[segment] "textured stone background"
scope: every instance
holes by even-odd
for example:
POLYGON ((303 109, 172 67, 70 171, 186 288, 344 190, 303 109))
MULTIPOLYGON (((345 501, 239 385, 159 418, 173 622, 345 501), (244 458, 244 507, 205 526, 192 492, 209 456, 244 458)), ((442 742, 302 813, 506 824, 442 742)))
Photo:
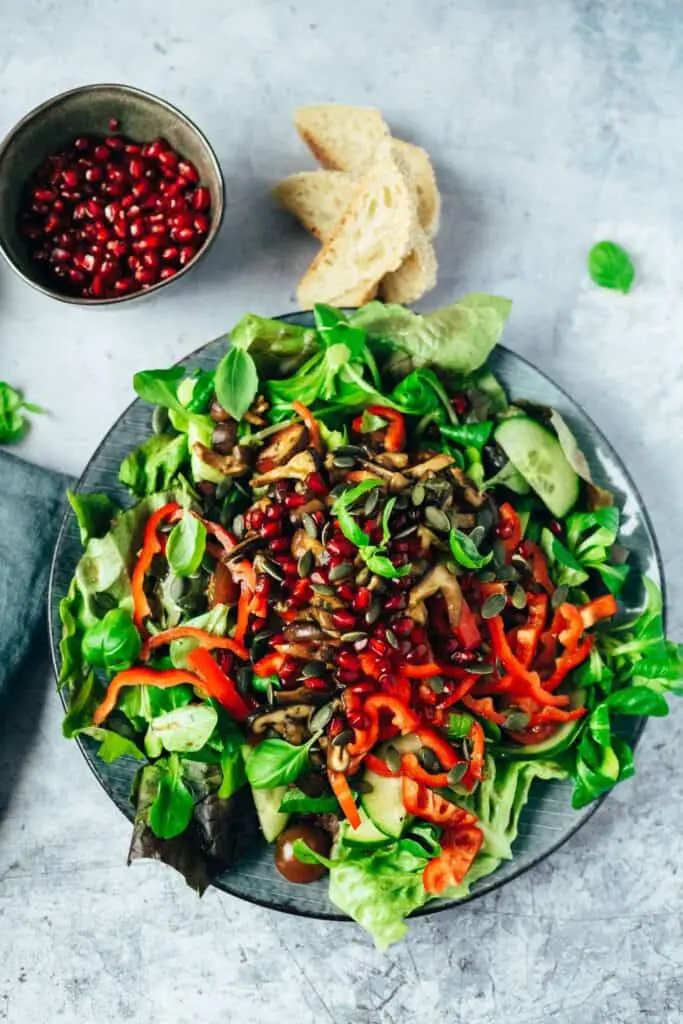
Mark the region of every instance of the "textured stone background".
MULTIPOLYGON (((548 372, 586 406, 627 462, 652 513, 667 567, 672 635, 683 636, 681 439, 683 435, 683 241, 683 8, 675 0, 421 1, 323 3, 212 0, 160 4, 4 1, 0 39, 0 132, 48 95, 86 81, 124 80, 163 94, 196 118, 215 144, 227 177, 228 209, 223 233, 210 258, 188 280, 141 305, 92 313, 60 306, 28 290, 3 267, 0 276, 0 372, 52 412, 37 423, 22 452, 36 461, 76 473, 131 394, 130 374, 142 365, 164 365, 227 329, 247 308, 274 314, 294 307, 294 285, 312 253, 311 243, 269 204, 268 187, 280 176, 310 163, 290 124, 291 109, 299 103, 330 99, 379 104, 397 132, 426 146, 434 157, 444 196, 440 286, 426 304, 445 302, 470 289, 498 291, 516 302, 505 342, 548 372), (636 257, 638 284, 627 298, 592 287, 584 272, 586 250, 601 236, 621 241, 636 257)), ((59 708, 46 658, 37 657, 0 729, 0 1022, 272 1023, 283 1019, 350 1024, 436 1021, 499 1024, 683 1021, 683 894, 678 869, 682 856, 683 714, 650 725, 638 757, 638 772, 559 853, 524 877, 469 907, 412 924, 408 941, 381 957, 353 927, 292 919, 210 893, 199 903, 172 873, 152 865, 124 868, 128 826, 103 795, 74 746, 59 739, 59 708)))

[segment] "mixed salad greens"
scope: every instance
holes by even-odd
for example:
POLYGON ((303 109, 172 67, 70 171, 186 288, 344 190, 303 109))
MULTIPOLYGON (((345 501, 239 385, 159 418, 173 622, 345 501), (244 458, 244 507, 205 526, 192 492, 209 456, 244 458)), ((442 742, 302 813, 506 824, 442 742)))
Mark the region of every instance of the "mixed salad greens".
POLYGON ((683 691, 683 649, 665 640, 659 589, 646 578, 644 609, 627 622, 618 600, 629 581, 628 553, 618 541, 620 513, 609 493, 596 487, 568 426, 556 411, 509 399, 486 363, 503 330, 511 303, 493 296, 473 295, 427 316, 376 301, 350 314, 318 305, 313 329, 247 314, 231 333, 228 351, 214 372, 171 369, 140 372, 134 382, 138 396, 154 405, 151 436, 121 464, 120 477, 137 502, 123 511, 105 494, 70 494, 85 549, 62 605, 61 683, 68 695, 64 734, 94 739, 105 762, 125 755, 140 762, 132 794, 137 813, 130 858, 153 856, 175 866, 200 893, 260 832, 274 845, 277 869, 292 882, 310 882, 328 871, 330 899, 385 947, 402 936, 408 915, 435 897, 458 898, 512 855, 519 819, 534 780, 573 779, 573 807, 584 806, 633 772, 632 750, 619 733, 620 716, 666 715, 666 693, 683 691))

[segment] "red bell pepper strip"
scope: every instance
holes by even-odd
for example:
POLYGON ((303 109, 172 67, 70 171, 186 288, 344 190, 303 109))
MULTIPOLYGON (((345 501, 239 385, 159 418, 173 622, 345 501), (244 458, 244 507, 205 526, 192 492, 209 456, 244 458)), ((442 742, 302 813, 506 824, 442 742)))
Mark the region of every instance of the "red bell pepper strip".
POLYGON ((372 652, 362 652, 359 656, 359 661, 364 675, 372 679, 378 679, 380 674, 378 666, 378 659, 372 652))
POLYGON ((599 620, 613 616, 618 612, 618 608, 616 600, 612 594, 608 594, 595 599, 587 604, 579 608, 579 613, 585 629, 589 628, 599 620))
POLYGON ((310 445, 320 453, 324 452, 319 428, 317 421, 309 409, 302 403, 295 400, 292 404, 292 409, 303 421, 308 430, 310 445))
POLYGON ((588 636, 577 648, 568 651, 562 656, 556 660, 556 667, 553 673, 543 684, 545 689, 550 692, 554 691, 566 677, 570 671, 579 666, 590 655, 594 642, 594 637, 588 636))
POLYGON ((274 652, 264 656, 254 664, 253 669, 255 675, 261 678, 278 674, 287 656, 279 652, 274 652))
POLYGON ((408 753, 403 756, 401 762, 401 772, 414 780, 424 785, 436 787, 445 787, 449 785, 448 776, 450 769, 459 763, 460 759, 450 743, 431 728, 425 726, 421 726, 414 731, 424 746, 431 750, 437 757, 442 767, 443 771, 432 773, 424 769, 414 753, 408 753))
POLYGON ((461 603, 460 616, 457 627, 454 631, 456 637, 465 650, 471 650, 475 649, 481 645, 482 639, 480 631, 475 617, 468 603, 463 596, 461 603))
POLYGON ((447 800, 433 790, 403 775, 402 782, 402 792, 403 802, 408 813, 435 824, 446 827, 472 824, 477 820, 475 816, 447 800))
POLYGON ((531 717, 530 725, 533 726, 552 722, 561 723, 581 719, 587 712, 587 708, 583 707, 567 710, 551 707, 544 707, 531 717))
POLYGON ((141 660, 147 661, 152 650, 162 645, 169 644, 175 640, 188 638, 197 640, 199 645, 209 650, 216 649, 224 649, 230 651, 242 659, 246 659, 249 655, 243 645, 230 638, 218 636, 196 627, 182 625, 161 632, 148 638, 143 645, 140 656, 141 660))
POLYGON ((482 726, 479 722, 473 720, 468 736, 471 746, 471 752, 469 766, 462 780, 462 785, 472 790, 474 783, 482 779, 484 770, 485 738, 482 726))
POLYGON ((164 505, 151 514, 145 526, 141 550, 131 575, 131 586, 134 605, 133 620, 138 630, 142 630, 145 618, 151 615, 151 609, 144 590, 145 577, 150 568, 155 555, 162 551, 162 546, 157 534, 157 530, 162 523, 176 516, 181 510, 179 503, 172 502, 164 505))
POLYGON ((412 689, 410 680, 401 675, 399 675, 390 680, 383 680, 381 684, 382 690, 389 695, 408 705, 412 698, 412 689))
POLYGON ((462 698, 462 703, 468 710, 477 715, 500 726, 504 724, 506 720, 506 716, 502 713, 495 710, 492 697, 477 698, 467 695, 462 698))
POLYGON ((240 591, 240 595, 237 612, 237 620, 234 635, 235 639, 238 643, 243 644, 245 639, 248 626, 252 599, 252 593, 243 582, 240 591))
POLYGON ((538 673, 532 672, 525 668, 512 652, 504 632, 503 621, 499 615, 488 620, 489 629, 495 654, 499 659, 511 677, 509 681, 505 678, 501 680, 500 691, 521 689, 524 694, 530 696, 542 704, 560 706, 567 704, 570 698, 560 695, 556 696, 546 692, 541 685, 538 673))
POLYGON ((376 693, 367 698, 364 705, 364 711, 372 716, 378 716, 380 712, 385 712, 390 715, 394 723, 403 735, 415 731, 419 725, 419 718, 412 710, 396 698, 384 693, 376 693))
POLYGON ((520 547, 520 553, 530 564, 532 575, 536 583, 540 586, 550 595, 554 593, 555 587, 549 575, 546 558, 539 545, 532 541, 528 540, 524 540, 520 547))
POLYGON ((522 537, 520 520, 518 514, 510 504, 506 502, 499 507, 499 513, 500 521, 498 527, 498 531, 506 553, 506 562, 509 563, 512 556, 521 542, 522 537))
MULTIPOLYGON (((406 442, 405 420, 402 414, 392 408, 379 405, 372 405, 367 407, 367 412, 385 419, 388 423, 384 439, 385 450, 389 452, 400 452, 404 450, 406 442)), ((362 426, 363 415, 359 415, 352 420, 352 428, 357 434, 365 433, 362 426)))
POLYGON ((527 598, 528 617, 526 623, 517 630, 516 645, 516 653, 519 660, 525 668, 529 668, 533 662, 542 633, 545 627, 548 609, 548 594, 537 594, 529 592, 527 598))
POLYGON ((429 772, 421 765, 417 757, 414 753, 405 753, 401 759, 401 774, 424 786, 440 788, 444 788, 449 785, 448 776, 448 772, 429 772))
POLYGON ((342 772, 328 771, 328 776, 331 788, 339 803, 347 819, 353 828, 358 828, 361 824, 361 818, 352 793, 345 775, 342 772))
POLYGON ((248 704, 237 689, 236 684, 219 667, 208 650, 200 647, 190 652, 187 657, 187 661, 200 678, 199 686, 222 705, 236 720, 241 721, 247 717, 252 709, 253 705, 248 704))
POLYGON ((416 680, 428 679, 438 675, 460 680, 464 678, 467 674, 467 669, 448 665, 442 665, 435 662, 428 662, 417 665, 405 664, 401 669, 401 674, 410 679, 418 679, 416 680))
POLYGON ((566 601, 556 610, 551 627, 551 633, 563 646, 568 651, 573 651, 577 648, 582 636, 584 628, 579 609, 566 601))
POLYGON ((109 683, 105 697, 93 712, 93 721, 94 725, 100 725, 114 709, 121 689, 128 686, 155 686, 161 688, 167 688, 183 684, 189 684, 195 686, 201 686, 201 680, 188 671, 175 669, 159 671, 148 668, 135 667, 116 674, 109 683))
POLYGON ((483 832, 473 824, 465 827, 447 828, 441 837, 440 842, 442 853, 437 857, 432 859, 424 869, 423 882, 425 890, 434 895, 442 895, 447 888, 461 884, 475 859, 483 841, 483 832))
POLYGON ((439 705, 439 711, 444 711, 460 701, 467 695, 482 677, 474 674, 471 674, 466 676, 446 698, 439 705))
POLYGON ((374 754, 368 753, 365 757, 363 762, 365 766, 376 774, 385 777, 397 778, 400 777, 400 771, 392 771, 384 760, 374 754))

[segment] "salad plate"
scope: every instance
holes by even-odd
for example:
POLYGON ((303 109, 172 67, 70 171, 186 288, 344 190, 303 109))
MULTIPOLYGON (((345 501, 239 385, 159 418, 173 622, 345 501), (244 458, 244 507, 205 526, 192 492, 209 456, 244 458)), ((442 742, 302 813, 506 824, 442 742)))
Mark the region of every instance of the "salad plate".
MULTIPOLYGON (((542 408, 553 409, 587 460, 596 489, 609 489, 620 511, 619 544, 628 549, 630 573, 619 593, 620 613, 626 618, 638 615, 646 601, 642 580, 646 576, 661 593, 663 576, 655 535, 635 484, 614 449, 585 412, 562 389, 522 357, 498 344, 488 357, 487 366, 513 403, 519 403, 522 414, 542 408)), ((551 773, 532 789, 519 818, 512 859, 503 859, 497 869, 476 880, 456 898, 435 898, 414 909, 416 915, 439 912, 484 894, 520 875, 560 846, 588 820, 607 792, 592 791, 593 801, 578 800, 578 810, 571 807, 577 779, 553 778, 551 773)), ((348 920, 348 916, 330 899, 326 877, 304 885, 291 885, 276 869, 271 848, 261 839, 245 836, 234 865, 211 880, 218 888, 234 896, 273 909, 320 919, 348 920)), ((132 503, 128 489, 120 482, 120 464, 151 436, 152 407, 138 398, 124 411, 95 451, 76 487, 75 508, 80 494, 105 493, 123 509, 132 503)), ((83 554, 82 527, 72 507, 64 517, 53 560, 49 600, 50 640, 56 675, 64 672, 60 607, 68 597, 76 569, 83 554)), ((136 816, 129 794, 140 765, 133 757, 123 756, 107 761, 96 753, 103 737, 72 730, 88 764, 110 798, 131 822, 136 816)), ((189 374, 195 371, 214 371, 226 354, 227 336, 199 348, 179 364, 189 374)), ((619 738, 634 748, 646 719, 629 714, 618 722, 619 738)), ((282 324, 313 328, 316 323, 313 313, 292 313, 276 319, 282 324)), ((387 935, 379 940, 386 945, 397 936, 387 935)), ((512 460, 515 438, 507 450, 512 460)), ((499 426, 500 443, 505 441, 499 426)))

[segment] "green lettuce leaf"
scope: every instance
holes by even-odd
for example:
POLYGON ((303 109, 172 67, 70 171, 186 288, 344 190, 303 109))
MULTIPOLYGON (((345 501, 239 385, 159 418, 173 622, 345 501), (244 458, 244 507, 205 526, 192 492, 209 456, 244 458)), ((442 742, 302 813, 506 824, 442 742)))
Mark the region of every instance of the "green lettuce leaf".
POLYGON ((511 308, 511 300, 473 292, 454 304, 424 316, 397 305, 372 302, 350 316, 351 326, 363 328, 377 344, 379 349, 389 356, 385 369, 391 376, 400 378, 416 367, 432 366, 461 375, 469 375, 482 366, 499 340, 511 308))
POLYGON ((86 546, 91 537, 101 537, 109 531, 114 517, 121 511, 119 506, 107 494, 95 493, 88 494, 67 490, 66 495, 77 519, 82 545, 86 546))
POLYGON ((229 339, 233 347, 249 352, 259 368, 260 375, 276 378, 288 377, 304 363, 319 347, 318 335, 315 329, 308 328, 278 320, 269 319, 253 314, 245 314, 230 332, 229 339))
POLYGON ((119 479, 135 496, 144 497, 159 491, 168 490, 175 483, 176 476, 188 460, 188 452, 187 435, 182 433, 177 435, 160 434, 152 436, 122 461, 119 473, 119 479))

